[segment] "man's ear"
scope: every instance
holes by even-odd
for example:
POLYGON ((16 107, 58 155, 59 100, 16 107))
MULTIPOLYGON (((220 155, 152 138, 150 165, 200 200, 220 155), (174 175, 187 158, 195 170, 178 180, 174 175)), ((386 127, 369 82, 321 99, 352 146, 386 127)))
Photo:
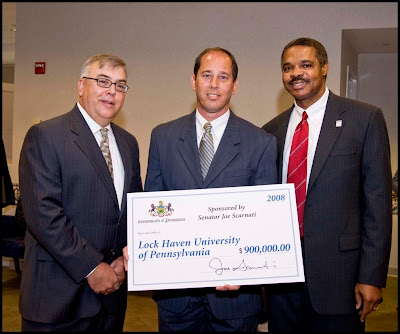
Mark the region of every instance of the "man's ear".
POLYGON ((329 68, 329 64, 327 62, 322 68, 322 73, 324 77, 326 77, 328 73, 329 68))
POLYGON ((233 96, 235 94, 237 89, 238 83, 238 79, 236 79, 234 83, 232 94, 233 96))
POLYGON ((192 74, 191 79, 191 86, 193 91, 197 90, 196 89, 195 84, 196 79, 194 74, 192 74))
POLYGON ((84 79, 80 78, 78 82, 78 90, 79 96, 82 96, 83 94, 84 83, 84 79))

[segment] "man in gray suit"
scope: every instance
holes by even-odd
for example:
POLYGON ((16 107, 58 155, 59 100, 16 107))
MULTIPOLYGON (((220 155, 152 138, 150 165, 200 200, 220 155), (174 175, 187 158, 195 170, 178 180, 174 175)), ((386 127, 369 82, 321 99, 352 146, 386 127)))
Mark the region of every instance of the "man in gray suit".
POLYGON ((126 227, 127 212, 126 205, 126 193, 142 191, 138 146, 135 137, 111 122, 122 108, 127 88, 126 63, 115 55, 101 54, 90 57, 83 66, 78 84, 78 102, 70 112, 29 128, 22 148, 19 169, 21 197, 28 229, 25 240, 25 254, 20 293, 20 308, 23 331, 103 331, 122 332, 127 302, 127 285, 121 249, 127 244, 126 227))
MULTIPOLYGON (((229 107, 230 98, 236 91, 238 83, 237 77, 238 69, 234 56, 227 50, 220 48, 205 49, 197 58, 191 80, 192 89, 197 93, 197 108, 190 114, 156 127, 152 131, 146 180, 145 191, 159 191, 260 185, 277 183, 276 156, 276 142, 274 137, 234 114, 229 107), (207 135, 212 140, 205 145, 207 135), (203 151, 203 146, 212 149, 203 151)), ((157 291, 153 296, 158 305, 159 331, 256 331, 259 312, 262 304, 259 286, 245 286, 239 287, 226 285, 217 288, 207 288, 157 291)))
POLYGON ((279 182, 295 184, 299 218, 304 235, 301 240, 306 283, 284 284, 267 286, 269 318, 269 331, 334 332, 365 332, 365 317, 378 307, 386 281, 390 251, 392 219, 391 212, 391 175, 389 141, 385 121, 381 110, 374 106, 334 95, 326 86, 326 78, 328 71, 328 61, 325 48, 318 41, 308 38, 300 38, 291 42, 284 48, 281 59, 282 80, 285 88, 296 99, 293 106, 263 126, 266 131, 277 137, 279 182), (304 194, 301 194, 301 178, 293 178, 302 168, 299 162, 296 169, 291 167, 292 160, 303 147, 306 155, 301 161, 304 165, 304 194), (294 139, 306 130, 307 134, 300 142, 294 139))

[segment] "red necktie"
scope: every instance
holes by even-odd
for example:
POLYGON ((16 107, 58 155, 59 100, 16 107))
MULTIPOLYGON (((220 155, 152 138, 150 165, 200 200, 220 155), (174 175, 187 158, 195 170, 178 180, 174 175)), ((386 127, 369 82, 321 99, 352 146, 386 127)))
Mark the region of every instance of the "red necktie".
POLYGON ((309 128, 307 120, 308 116, 304 110, 301 121, 297 126, 293 138, 289 159, 287 183, 294 183, 295 189, 300 235, 301 239, 303 236, 303 225, 304 209, 306 197, 307 171, 307 156, 308 144, 309 128))

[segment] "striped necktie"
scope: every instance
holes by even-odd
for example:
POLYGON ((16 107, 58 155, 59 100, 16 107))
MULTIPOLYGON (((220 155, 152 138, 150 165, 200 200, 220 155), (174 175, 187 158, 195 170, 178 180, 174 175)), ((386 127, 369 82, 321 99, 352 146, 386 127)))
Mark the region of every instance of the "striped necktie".
POLYGON ((201 140, 199 149, 200 159, 201 168, 203 179, 204 180, 208 172, 208 170, 210 166, 214 155, 214 151, 213 138, 211 132, 212 127, 210 123, 208 121, 204 126, 205 131, 201 140))
POLYGON ((109 147, 109 141, 107 131, 109 130, 106 128, 101 128, 100 132, 101 130, 102 139, 100 143, 100 148, 106 161, 110 174, 113 180, 113 169, 111 155, 109 147))
POLYGON ((304 211, 306 196, 307 174, 307 158, 308 144, 309 128, 307 120, 308 116, 304 110, 301 122, 297 125, 293 138, 289 159, 288 170, 287 183, 294 183, 295 189, 297 207, 300 235, 301 239, 303 236, 303 223, 304 211))

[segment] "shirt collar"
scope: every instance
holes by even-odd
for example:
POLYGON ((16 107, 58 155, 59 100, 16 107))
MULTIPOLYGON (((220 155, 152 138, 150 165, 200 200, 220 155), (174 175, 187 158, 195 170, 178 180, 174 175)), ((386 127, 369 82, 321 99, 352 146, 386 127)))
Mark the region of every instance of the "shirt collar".
MULTIPOLYGON (((228 111, 216 119, 210 122, 212 126, 213 132, 217 138, 213 139, 218 139, 222 138, 223 133, 225 130, 228 121, 230 116, 230 109, 228 109, 228 111)), ((201 138, 205 130, 203 128, 205 123, 209 122, 199 113, 197 107, 196 109, 196 124, 197 138, 201 138)))
POLYGON ((322 115, 323 117, 324 113, 328 99, 329 95, 329 90, 327 86, 324 93, 319 100, 318 100, 308 108, 305 110, 297 105, 296 100, 294 103, 295 105, 294 110, 300 117, 301 118, 304 111, 306 111, 308 116, 308 120, 312 122, 316 120, 321 115, 320 111, 323 111, 322 115))
MULTIPOLYGON (((101 130, 102 127, 92 119, 89 115, 80 104, 81 103, 77 102, 78 109, 79 109, 81 113, 84 118, 90 129, 93 134, 101 130)), ((109 130, 109 133, 113 134, 110 124, 105 127, 109 130)))

